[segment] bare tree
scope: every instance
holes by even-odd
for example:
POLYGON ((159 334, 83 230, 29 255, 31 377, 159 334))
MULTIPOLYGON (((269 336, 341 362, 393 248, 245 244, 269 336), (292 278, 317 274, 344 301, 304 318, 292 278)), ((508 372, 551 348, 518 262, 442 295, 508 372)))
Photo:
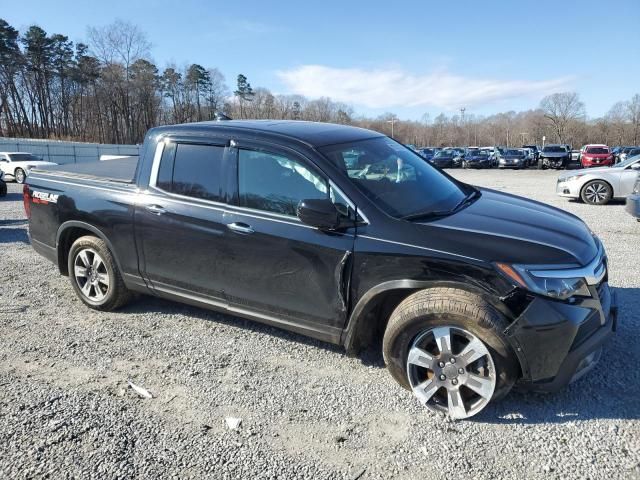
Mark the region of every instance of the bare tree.
POLYGON ((627 109, 629 120, 630 121, 633 134, 633 145, 638 145, 639 136, 640 132, 640 94, 635 94, 629 102, 628 101, 627 109))
POLYGON ((564 92, 550 95, 543 98, 540 103, 540 108, 553 127, 559 143, 566 142, 567 130, 571 122, 584 119, 585 115, 585 108, 583 102, 581 102, 577 93, 573 92, 564 92))

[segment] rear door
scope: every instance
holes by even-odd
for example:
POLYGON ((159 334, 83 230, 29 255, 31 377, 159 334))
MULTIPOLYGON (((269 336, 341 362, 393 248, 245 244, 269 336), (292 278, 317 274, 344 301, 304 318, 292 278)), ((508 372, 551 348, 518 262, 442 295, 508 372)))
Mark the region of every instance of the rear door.
POLYGON ((294 151, 267 143, 236 141, 236 191, 229 207, 229 217, 227 226, 233 237, 226 247, 232 267, 224 278, 226 296, 230 303, 295 323, 305 328, 337 336, 345 322, 348 309, 348 296, 355 231, 355 219, 348 201, 308 159, 294 151), (296 217, 296 207, 301 199, 332 198, 342 211, 354 220, 354 227, 341 232, 325 232, 305 225, 296 217))
POLYGON ((224 288, 224 258, 228 255, 227 244, 229 237, 225 217, 226 181, 228 173, 228 151, 226 138, 214 138, 206 141, 186 137, 170 139, 159 144, 151 174, 149 190, 141 195, 136 209, 136 235, 140 245, 142 269, 145 277, 152 287, 161 292, 184 294, 194 293, 222 300, 224 288))

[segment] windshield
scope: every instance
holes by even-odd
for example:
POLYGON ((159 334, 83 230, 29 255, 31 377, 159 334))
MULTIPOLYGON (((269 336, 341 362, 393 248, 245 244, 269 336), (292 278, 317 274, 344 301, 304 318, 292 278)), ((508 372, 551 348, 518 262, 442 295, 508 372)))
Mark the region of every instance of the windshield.
POLYGON ((446 158, 454 156, 457 153, 453 150, 442 150, 435 153, 434 158, 446 158))
POLYGON ((472 150, 467 154, 470 156, 476 157, 481 156, 489 156, 490 153, 488 151, 484 150, 472 150))
POLYGON ((587 148, 586 153, 593 154, 608 154, 609 152, 608 148, 606 147, 591 147, 587 148))
POLYGON ((14 153, 9 155, 12 161, 40 161, 40 158, 35 156, 35 155, 28 153, 14 153))
POLYGON ((370 139, 335 145, 326 146, 318 149, 333 163, 342 170, 355 187, 386 213, 397 218, 419 214, 440 213, 454 210, 473 189, 457 182, 446 175, 414 153, 388 137, 378 137, 370 139), (358 152, 357 162, 350 166, 345 157, 346 152, 358 152))
POLYGON ((524 155, 524 152, 514 149, 510 149, 512 150, 506 150, 505 153, 506 156, 520 156, 524 155))
POLYGON ((566 153, 567 151, 565 147, 559 146, 547 146, 543 148, 543 152, 548 153, 566 153))
POLYGON ((626 159, 625 161, 621 162, 614 166, 624 168, 639 161, 640 161, 640 155, 636 155, 626 159))

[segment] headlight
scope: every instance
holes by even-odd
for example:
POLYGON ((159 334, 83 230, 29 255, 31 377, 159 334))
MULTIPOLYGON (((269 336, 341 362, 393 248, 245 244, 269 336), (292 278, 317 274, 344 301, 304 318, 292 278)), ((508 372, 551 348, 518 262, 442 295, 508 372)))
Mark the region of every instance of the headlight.
POLYGON ((555 276, 551 277, 544 276, 544 270, 537 270, 534 268, 500 263, 496 263, 496 266, 500 272, 520 286, 532 292, 560 300, 565 300, 575 295, 589 297, 591 296, 588 286, 584 278, 559 278, 555 276), (530 271, 535 271, 535 275, 530 271))
POLYGON ((562 179, 563 182, 567 182, 576 180, 585 175, 583 174, 577 174, 579 175, 574 175, 566 177, 562 179))

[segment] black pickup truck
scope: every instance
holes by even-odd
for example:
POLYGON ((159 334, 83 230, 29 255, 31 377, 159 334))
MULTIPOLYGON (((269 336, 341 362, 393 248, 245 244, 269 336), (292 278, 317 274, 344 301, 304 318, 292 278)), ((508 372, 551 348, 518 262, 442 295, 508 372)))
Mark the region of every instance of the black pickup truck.
POLYGON ((24 189, 24 203, 30 222, 30 237, 34 249, 55 263, 85 305, 98 310, 111 310, 124 306, 135 291, 236 314, 344 346, 348 353, 379 344, 391 375, 428 407, 461 419, 478 413, 492 400, 504 395, 516 384, 540 391, 554 391, 586 373, 597 363, 602 345, 616 328, 615 298, 609 290, 607 257, 600 241, 579 218, 544 204, 457 181, 399 143, 374 131, 339 125, 284 121, 220 121, 153 128, 147 135, 138 158, 33 170, 24 189))

